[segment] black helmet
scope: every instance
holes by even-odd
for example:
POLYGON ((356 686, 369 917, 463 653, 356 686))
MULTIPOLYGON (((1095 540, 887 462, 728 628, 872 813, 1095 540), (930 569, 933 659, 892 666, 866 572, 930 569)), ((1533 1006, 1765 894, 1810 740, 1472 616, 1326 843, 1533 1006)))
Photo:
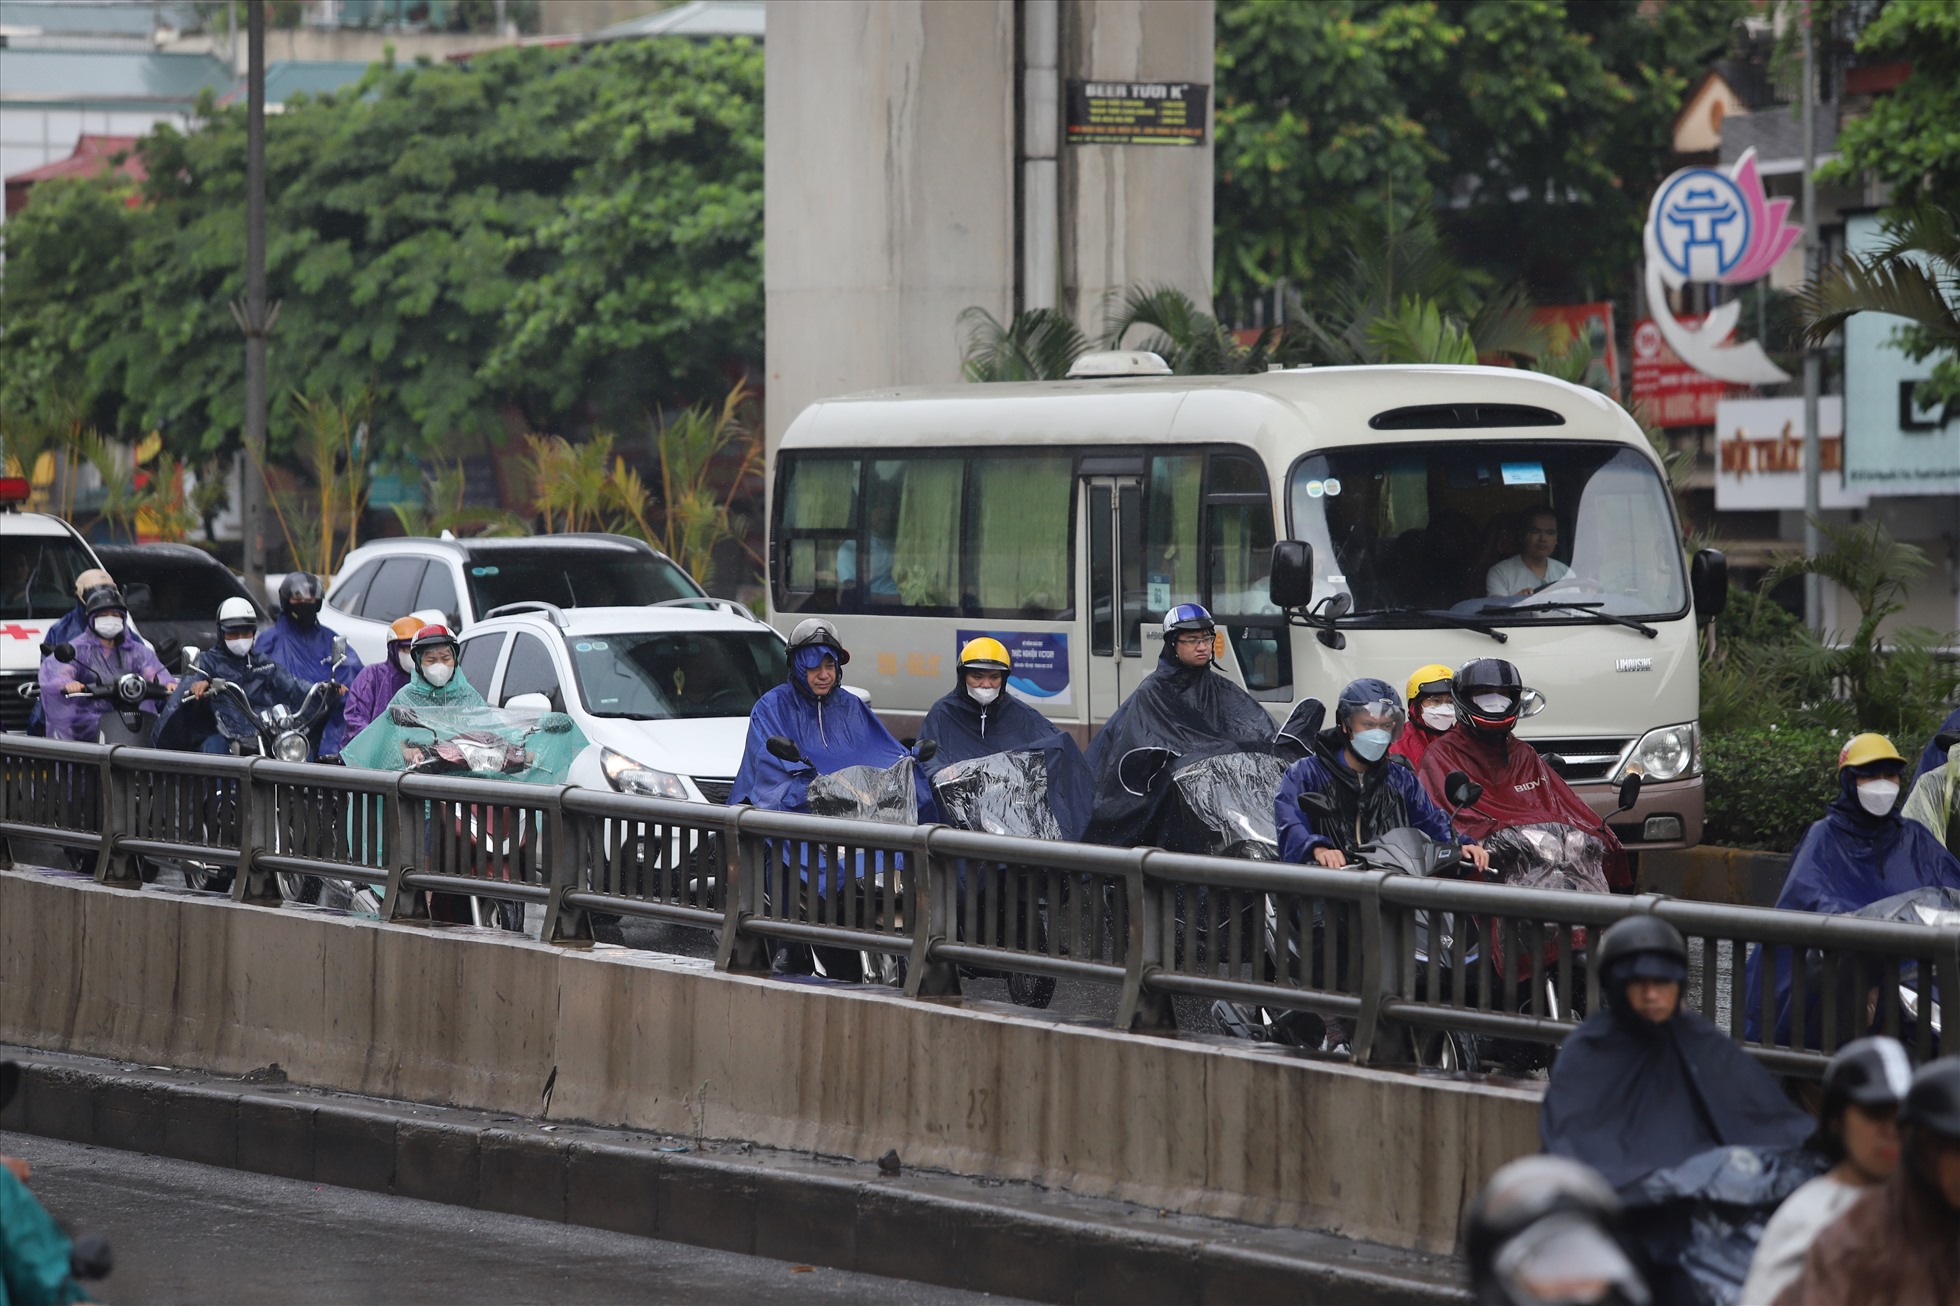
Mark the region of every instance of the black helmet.
POLYGON ((799 650, 808 647, 827 647, 833 652, 839 667, 848 664, 850 657, 835 628, 828 620, 821 618, 809 618, 800 623, 793 629, 787 646, 792 655, 799 650))
POLYGON ((101 612, 113 610, 127 611, 126 603, 120 591, 114 585, 98 585, 87 590, 82 598, 82 604, 86 615, 93 616, 101 612))
POLYGON ((291 572, 282 579, 279 589, 279 601, 282 612, 303 622, 317 620, 323 593, 321 582, 317 576, 303 572, 291 572))
POLYGON ((1859 1039, 1844 1046, 1830 1059, 1823 1076, 1823 1114, 1827 1118, 1847 1102, 1864 1107, 1897 1107, 1905 1097, 1912 1082, 1912 1068, 1904 1048, 1897 1040, 1883 1035, 1859 1039))
POLYGON ((1950 1141, 1960 1142, 1960 1055, 1949 1055, 1928 1063, 1918 1071, 1905 1095, 1900 1111, 1900 1122, 1916 1131, 1924 1130, 1950 1141))
POLYGON ((1610 1301, 1641 1302, 1649 1300, 1643 1283, 1612 1235, 1623 1207, 1615 1192, 1595 1170, 1573 1159, 1551 1155, 1531 1155, 1501 1166, 1465 1212, 1463 1244, 1479 1301, 1518 1302, 1537 1299, 1529 1290, 1534 1261, 1580 1259, 1616 1290, 1610 1301))
POLYGON ((1634 977, 1681 981, 1686 975, 1687 951, 1684 937, 1671 923, 1649 915, 1637 915, 1621 920, 1604 932, 1596 956, 1600 974, 1617 983, 1634 977))
POLYGON ((1506 733, 1513 729, 1520 715, 1525 688, 1517 667, 1506 659, 1480 658, 1465 663, 1456 673, 1450 689, 1461 722, 1475 729, 1506 733), (1494 695, 1501 696, 1503 704, 1479 705, 1477 699, 1494 695))

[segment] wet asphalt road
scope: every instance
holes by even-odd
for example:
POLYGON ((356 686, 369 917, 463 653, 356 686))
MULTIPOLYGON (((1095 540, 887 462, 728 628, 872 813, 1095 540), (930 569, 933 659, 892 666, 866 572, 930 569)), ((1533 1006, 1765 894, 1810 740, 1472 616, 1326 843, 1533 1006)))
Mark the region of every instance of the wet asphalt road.
POLYGON ((88 1286, 105 1303, 541 1303, 900 1303, 951 1306, 1008 1299, 564 1225, 1 1132, 0 1154, 23 1156, 35 1165, 31 1186, 46 1207, 73 1230, 107 1237, 117 1264, 109 1280, 88 1286))

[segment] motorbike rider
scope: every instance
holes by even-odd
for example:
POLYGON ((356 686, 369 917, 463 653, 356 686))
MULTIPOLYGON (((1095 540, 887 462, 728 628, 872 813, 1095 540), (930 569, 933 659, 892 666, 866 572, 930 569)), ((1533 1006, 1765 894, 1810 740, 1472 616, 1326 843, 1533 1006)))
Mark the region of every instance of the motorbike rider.
MULTIPOLYGON (((110 573, 100 568, 87 568, 77 575, 74 582, 75 605, 52 624, 44 636, 41 647, 43 657, 61 643, 76 643, 80 637, 89 633, 89 620, 83 597, 92 589, 116 585, 110 573)), ((30 735, 45 735, 45 713, 38 693, 33 700, 26 731, 30 735)), ((132 633, 135 629, 134 620, 125 620, 132 633)))
POLYGON ((1563 1042, 1542 1102, 1539 1125, 1544 1150, 1589 1164, 1623 1195, 1643 1177, 1713 1148, 1737 1146, 1798 1147, 1812 1131, 1811 1117, 1789 1101, 1768 1072, 1710 1020, 1680 1006, 1688 962, 1685 942, 1676 927, 1651 915, 1625 918, 1606 931, 1595 954, 1604 1009, 1593 1013, 1563 1042))
POLYGON ((400 729, 393 724, 387 709, 398 705, 418 710, 488 706, 482 696, 468 681, 459 667, 460 642, 445 625, 433 623, 422 626, 409 642, 408 655, 413 670, 406 682, 361 731, 343 745, 341 755, 345 765, 375 769, 399 770, 414 760, 404 756, 400 729))
POLYGON ((1940 751, 1940 764, 1922 770, 1914 782, 1902 812, 1905 819, 1925 827, 1956 857, 1960 857, 1960 727, 1937 736, 1929 752, 1941 741, 1949 741, 1947 749, 1940 751))
POLYGON ((201 651, 159 713, 157 747, 218 754, 230 752, 230 741, 257 738, 258 724, 230 696, 207 694, 213 677, 239 685, 257 712, 278 704, 297 711, 311 686, 261 654, 257 647, 258 614, 252 603, 241 596, 223 600, 216 615, 220 646, 201 651))
POLYGON ((1479 873, 1489 868, 1486 850, 1453 830, 1449 818, 1428 798, 1411 770, 1387 761, 1387 754, 1406 723, 1402 702, 1387 683, 1366 677, 1350 683, 1342 692, 1336 707, 1336 725, 1319 733, 1309 756, 1294 763, 1285 773, 1274 807, 1282 860, 1331 868, 1346 866, 1360 846, 1397 827, 1413 826, 1441 843, 1461 843, 1479 873), (1306 793, 1320 793, 1332 800, 1339 815, 1331 819, 1302 809, 1298 800, 1306 793))
POLYGON ((358 655, 348 648, 344 663, 332 669, 334 631, 318 620, 324 590, 318 577, 309 573, 293 571, 282 579, 279 590, 280 612, 270 627, 259 636, 257 650, 308 685, 331 677, 340 687, 330 706, 319 748, 322 756, 338 755, 345 737, 344 697, 363 665, 358 655))
POLYGON ((1653 1299, 1632 1258, 1617 1236, 1623 1208, 1618 1196, 1595 1171, 1566 1157, 1535 1155, 1520 1158, 1501 1166, 1471 1204, 1464 1221, 1463 1244, 1476 1306, 1533 1306, 1582 1301, 1595 1306, 1645 1306, 1653 1299))
POLYGON ((1902 1045, 1887 1036, 1859 1039, 1838 1050, 1824 1070, 1821 1116, 1809 1147, 1832 1159, 1833 1169, 1812 1179, 1783 1201, 1764 1229, 1739 1299, 1745 1303, 1767 1303, 1798 1277, 1806 1253, 1818 1235, 1873 1185, 1882 1184, 1897 1167, 1901 1154, 1896 1116, 1912 1080, 1912 1066, 1902 1045))
POLYGON ((1274 722, 1263 706, 1225 676, 1215 672, 1216 622, 1203 605, 1190 603, 1173 606, 1165 615, 1158 665, 1116 710, 1089 747, 1086 760, 1095 781, 1094 813, 1084 837, 1090 841, 1129 847, 1150 837, 1155 797, 1135 793, 1125 782, 1121 764, 1132 749, 1161 748, 1178 755, 1236 747, 1269 745, 1275 734, 1274 722))
POLYGON ((1456 725, 1456 711, 1451 692, 1453 675, 1450 668, 1442 664, 1428 664, 1418 669, 1409 677, 1404 694, 1408 707, 1408 726, 1400 733, 1390 748, 1390 755, 1403 758, 1412 769, 1418 768, 1430 745, 1456 725))
POLYGON ((413 640, 424 627, 440 623, 440 613, 419 612, 398 619, 391 624, 385 657, 382 661, 363 667, 355 678, 344 703, 344 738, 351 739, 376 717, 385 711, 396 693, 410 681, 413 664, 409 648, 413 640))
MULTIPOLYGON (((1775 906, 1781 909, 1829 914, 1854 912, 1884 898, 1922 888, 1960 888, 1960 862, 1923 826, 1901 816, 1901 779, 1907 764, 1895 746, 1881 734, 1861 733, 1846 741, 1837 761, 1840 791, 1822 818, 1812 825, 1797 848, 1775 906)), ((1775 948, 1775 1041, 1790 1040, 1791 952, 1775 948)), ((1758 947, 1748 960, 1746 1033, 1751 1040, 1761 1038, 1762 949, 1758 947)), ((1807 1003, 1806 1046, 1820 1046, 1823 1002, 1807 1003)))
POLYGON ((1632 873, 1620 842, 1586 804, 1514 731, 1521 716, 1525 688, 1517 667, 1504 659, 1482 658, 1467 662, 1454 675, 1451 692, 1459 726, 1434 740, 1425 753, 1417 773, 1425 789, 1438 804, 1445 802, 1445 781, 1450 772, 1461 771, 1482 787, 1482 797, 1453 815, 1458 828, 1482 844, 1494 830, 1545 823, 1567 823, 1600 840, 1604 853, 1602 864, 1608 885, 1617 892, 1631 889, 1632 873))
POLYGON ((1000 640, 985 636, 968 641, 960 650, 954 688, 932 705, 921 727, 919 738, 936 742, 938 751, 924 766, 929 780, 947 765, 1001 752, 1034 751, 1042 754, 1047 776, 1047 800, 1065 839, 1080 839, 1089 819, 1093 798, 1093 779, 1074 739, 1032 707, 1007 693, 1006 681, 1011 669, 1011 656, 1000 640))
POLYGON ((1899 1303, 1937 1303, 1948 1306, 1960 1301, 1960 1056, 1947 1056, 1926 1064, 1914 1076, 1898 1112, 1902 1161, 1887 1180, 1870 1188, 1833 1223, 1820 1232, 1804 1260, 1800 1276, 1775 1299, 1776 1306, 1878 1306, 1899 1303))
POLYGON ((1956 708, 1935 731, 1922 752, 1914 774, 1915 781, 1948 760, 1949 748, 1941 748, 1940 741, 1943 736, 1960 735, 1960 708, 1956 708))
MULTIPOLYGON (((145 680, 174 689, 178 682, 166 672, 152 648, 129 627, 123 595, 112 585, 96 585, 83 596, 82 605, 88 624, 86 630, 71 639, 75 659, 63 662, 51 651, 42 660, 38 679, 47 735, 51 738, 95 742, 101 718, 110 705, 103 699, 83 693, 89 682, 109 685, 132 671, 145 680)), ((154 711, 154 707, 146 702, 143 710, 154 711)))

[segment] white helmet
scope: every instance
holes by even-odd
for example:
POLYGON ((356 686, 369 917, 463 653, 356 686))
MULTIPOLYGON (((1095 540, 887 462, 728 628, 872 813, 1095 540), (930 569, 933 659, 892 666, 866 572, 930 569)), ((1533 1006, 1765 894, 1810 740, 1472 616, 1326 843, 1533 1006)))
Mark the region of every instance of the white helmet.
POLYGON ((258 613, 250 601, 243 597, 234 596, 222 602, 217 614, 217 624, 221 632, 228 627, 249 625, 256 628, 258 621, 258 613))

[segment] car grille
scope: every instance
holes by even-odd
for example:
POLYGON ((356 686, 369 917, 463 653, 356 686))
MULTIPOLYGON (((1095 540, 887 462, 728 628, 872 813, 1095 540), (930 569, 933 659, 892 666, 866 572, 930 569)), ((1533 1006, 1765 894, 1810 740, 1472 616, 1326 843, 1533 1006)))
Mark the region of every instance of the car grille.
POLYGON ((733 779, 707 778, 697 776, 692 778, 695 784, 709 803, 718 804, 725 804, 733 786, 733 779))
POLYGON ((1566 759, 1569 769, 1566 779, 1571 783, 1604 781, 1610 778, 1619 761, 1633 741, 1629 738, 1534 738, 1526 741, 1541 754, 1556 752, 1566 759))
POLYGON ((0 676, 0 728, 16 733, 25 732, 32 709, 33 703, 31 699, 21 697, 19 693, 20 686, 38 684, 38 676, 34 673, 13 673, 0 676))

